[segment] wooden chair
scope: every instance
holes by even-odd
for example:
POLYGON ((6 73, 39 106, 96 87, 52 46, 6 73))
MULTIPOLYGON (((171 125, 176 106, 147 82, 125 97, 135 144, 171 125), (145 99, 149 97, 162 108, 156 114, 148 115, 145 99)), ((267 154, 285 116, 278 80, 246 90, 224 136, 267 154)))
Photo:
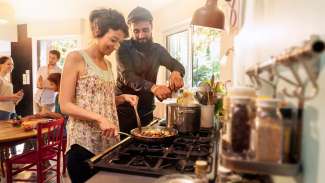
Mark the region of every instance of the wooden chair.
POLYGON ((36 181, 36 180, 17 179, 13 179, 13 177, 21 172, 26 171, 37 171, 37 181, 39 183, 45 182, 52 179, 56 177, 58 183, 60 183, 60 179, 61 175, 60 170, 60 157, 62 150, 62 138, 63 134, 64 122, 62 118, 57 120, 52 120, 47 123, 41 123, 37 125, 37 149, 33 150, 20 155, 14 156, 11 158, 6 160, 6 172, 7 182, 11 183, 14 181, 36 181), (56 164, 45 168, 45 163, 50 161, 56 161, 56 164), (50 171, 55 171, 56 175, 50 177, 46 177, 46 174, 50 171), (25 166, 21 168, 13 168, 13 164, 22 164, 25 166))

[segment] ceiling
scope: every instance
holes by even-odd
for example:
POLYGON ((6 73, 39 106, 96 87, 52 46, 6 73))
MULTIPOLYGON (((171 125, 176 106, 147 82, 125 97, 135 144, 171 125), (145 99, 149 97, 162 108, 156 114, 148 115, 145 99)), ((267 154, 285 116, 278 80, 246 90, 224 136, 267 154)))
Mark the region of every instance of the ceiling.
MULTIPOLYGON (((91 10, 102 7, 109 8, 113 8, 118 10, 126 16, 130 11, 137 6, 141 6, 147 8, 153 12, 161 8, 165 7, 171 3, 178 0, 0 0, 0 3, 6 3, 10 4, 13 8, 15 12, 14 18, 15 18, 17 23, 29 23, 43 21, 57 21, 78 19, 83 18, 87 18, 91 10)), ((0 9, 1 12, 1 6, 0 9)))

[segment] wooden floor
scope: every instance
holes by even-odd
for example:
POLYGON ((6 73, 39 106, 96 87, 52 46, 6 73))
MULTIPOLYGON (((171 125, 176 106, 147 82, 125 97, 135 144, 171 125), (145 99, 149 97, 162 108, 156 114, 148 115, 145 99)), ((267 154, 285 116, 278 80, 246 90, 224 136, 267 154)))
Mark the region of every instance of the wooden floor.
MULTIPOLYGON (((36 174, 33 172, 32 172, 25 171, 14 177, 17 178, 26 179, 35 180, 36 178, 36 174)), ((22 144, 15 146, 16 152, 18 154, 19 154, 23 153, 24 149, 24 145, 22 144)), ((64 183, 71 183, 71 182, 69 178, 68 173, 66 173, 66 176, 62 176, 61 174, 61 182, 64 183)), ((1 173, 1 166, 0 169, 0 183, 6 183, 6 181, 2 174, 1 173)), ((56 181, 56 179, 54 177, 51 182, 50 180, 49 183, 55 183, 56 181)), ((63 162, 62 161, 62 156, 61 159, 61 169, 62 171, 62 166, 63 162)), ((21 183, 17 181, 16 181, 15 183, 21 183)), ((50 175, 50 176, 55 174, 54 173, 50 175)), ((54 162, 53 164, 55 164, 54 162)))
MULTIPOLYGON (((36 174, 33 172, 26 172, 28 171, 20 173, 16 176, 15 177, 15 178, 26 179, 35 180, 36 178, 36 174)), ((70 178, 69 180, 68 172, 66 176, 62 176, 61 174, 61 182, 64 183, 71 183, 70 178)), ((0 183, 6 183, 5 178, 2 177, 2 174, 0 178, 0 183)), ((49 183, 56 183, 56 179, 54 178, 50 181, 47 182, 49 183)), ((18 181, 14 182, 17 183, 21 183, 18 181)), ((49 176, 53 175, 55 174, 52 174, 49 176)))

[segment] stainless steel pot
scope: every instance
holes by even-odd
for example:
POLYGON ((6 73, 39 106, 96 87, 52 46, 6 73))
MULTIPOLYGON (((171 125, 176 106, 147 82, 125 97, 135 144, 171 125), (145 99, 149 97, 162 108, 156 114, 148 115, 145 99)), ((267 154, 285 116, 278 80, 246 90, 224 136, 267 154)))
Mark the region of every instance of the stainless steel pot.
POLYGON ((199 131, 200 127, 200 116, 201 114, 200 109, 201 111, 200 105, 183 106, 177 105, 176 110, 176 121, 175 125, 179 132, 195 132, 199 131))
POLYGON ((177 114, 177 104, 175 103, 168 103, 170 104, 166 104, 166 114, 167 128, 174 128, 175 124, 176 124, 177 114))

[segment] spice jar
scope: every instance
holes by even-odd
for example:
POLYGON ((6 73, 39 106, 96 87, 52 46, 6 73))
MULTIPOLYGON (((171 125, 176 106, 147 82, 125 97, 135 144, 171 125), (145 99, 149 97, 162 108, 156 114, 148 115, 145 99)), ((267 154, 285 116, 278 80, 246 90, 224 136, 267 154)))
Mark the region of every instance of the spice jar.
POLYGON ((252 143, 254 144, 255 158, 258 161, 278 163, 282 162, 282 152, 283 144, 282 146, 283 128, 283 124, 281 114, 280 114, 278 105, 280 100, 274 99, 260 99, 256 101, 257 106, 257 110, 254 127, 255 134, 252 138, 252 143))
POLYGON ((231 101, 230 122, 230 141, 231 147, 233 152, 238 153, 242 153, 249 149, 250 139, 250 134, 251 112, 251 98, 249 97, 231 97, 231 101))

